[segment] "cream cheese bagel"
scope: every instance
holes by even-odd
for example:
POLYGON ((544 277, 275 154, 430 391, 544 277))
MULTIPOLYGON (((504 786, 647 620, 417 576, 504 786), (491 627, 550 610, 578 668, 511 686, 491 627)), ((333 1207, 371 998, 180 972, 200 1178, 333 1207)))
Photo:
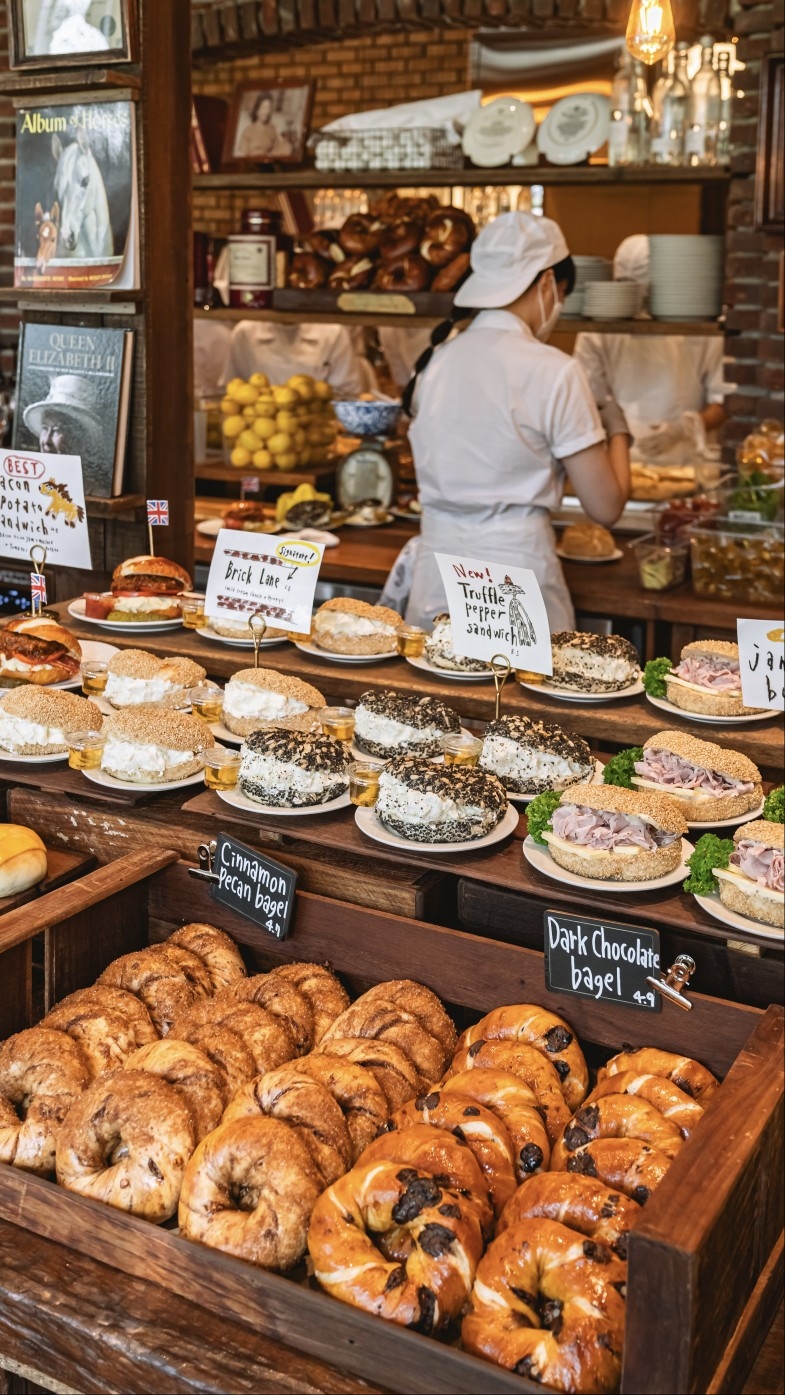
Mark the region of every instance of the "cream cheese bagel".
POLYGON ((390 690, 369 690, 362 695, 355 710, 355 743, 363 751, 385 760, 404 753, 433 757, 441 754, 443 736, 461 731, 459 716, 437 697, 403 693, 390 690))
POLYGON ((532 720, 523 715, 507 715, 489 723, 484 734, 480 763, 481 768, 498 776, 507 790, 517 794, 537 794, 547 790, 558 790, 590 779, 594 768, 588 743, 573 733, 566 732, 559 725, 532 720))
POLYGON ((611 694, 626 688, 640 677, 640 665, 637 651, 630 641, 619 635, 594 634, 589 632, 568 631, 553 633, 551 637, 553 672, 551 681, 554 686, 566 688, 579 692, 611 694))
POLYGON ((544 831, 542 835, 555 862, 566 870, 591 879, 617 881, 643 881, 654 880, 678 868, 682 857, 681 839, 687 833, 687 824, 679 804, 668 796, 614 786, 581 784, 572 787, 564 793, 551 818, 552 831, 544 831))
POLYGON ((184 692, 206 679, 206 670, 199 664, 185 657, 161 658, 143 650, 125 649, 112 656, 107 665, 107 680, 104 696, 113 707, 119 709, 147 703, 171 703, 182 698, 184 692))
POLYGON ((207 724, 197 717, 149 704, 140 704, 108 717, 103 728, 106 738, 101 767, 108 774, 120 780, 143 784, 155 784, 184 779, 203 768, 203 753, 215 745, 215 739, 207 724))
POLYGON ((677 800, 689 822, 713 824, 724 820, 742 816, 761 805, 763 793, 760 771, 750 759, 736 751, 724 749, 715 743, 701 740, 681 731, 663 731, 645 741, 643 760, 636 762, 632 785, 636 788, 668 795, 677 800))
POLYGON ((403 619, 398 613, 387 607, 368 603, 347 597, 335 597, 322 604, 314 616, 311 633, 314 644, 327 652, 350 655, 368 655, 384 653, 395 649, 397 632, 403 627, 403 619))
POLYGON ((403 838, 420 843, 464 842, 480 838, 492 831, 504 818, 508 805, 507 795, 500 781, 494 776, 474 767, 435 764, 425 757, 400 756, 389 762, 380 775, 376 812, 383 825, 403 838))
POLYGON ((348 755, 344 744, 325 735, 274 729, 253 732, 244 744, 239 779, 239 790, 249 798, 262 804, 290 808, 323 804, 343 794, 348 787, 348 755))
POLYGON ((227 684, 224 692, 223 721, 227 729, 237 736, 248 737, 255 731, 276 727, 309 733, 318 727, 318 711, 326 705, 323 695, 310 684, 272 669, 262 668, 247 668, 236 672, 227 684))
POLYGON ((101 730, 103 718, 99 708, 87 699, 67 691, 47 689, 30 685, 9 690, 0 699, 0 749, 19 756, 43 756, 65 753, 67 749, 66 733, 79 730, 101 730))
POLYGON ((453 642, 451 622, 449 613, 442 613, 435 617, 431 634, 427 636, 425 643, 425 656, 434 667, 450 671, 488 672, 488 664, 457 653, 453 642))

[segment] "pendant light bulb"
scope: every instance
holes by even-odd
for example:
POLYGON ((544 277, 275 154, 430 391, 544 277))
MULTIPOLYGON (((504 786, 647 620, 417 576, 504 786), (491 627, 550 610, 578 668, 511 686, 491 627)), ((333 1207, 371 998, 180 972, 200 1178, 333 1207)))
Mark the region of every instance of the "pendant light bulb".
POLYGON ((666 58, 675 44, 675 23, 670 0, 633 0, 626 32, 626 46, 634 58, 651 65, 666 58))

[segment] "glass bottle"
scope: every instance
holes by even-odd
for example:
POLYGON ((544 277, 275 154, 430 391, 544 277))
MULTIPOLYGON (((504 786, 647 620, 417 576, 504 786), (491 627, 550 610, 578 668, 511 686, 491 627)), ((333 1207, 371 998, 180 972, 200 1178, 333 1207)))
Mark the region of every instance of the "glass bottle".
POLYGON ((717 157, 719 164, 730 164, 733 87, 730 71, 730 51, 726 48, 721 48, 717 56, 717 73, 720 81, 721 97, 720 116, 717 146, 717 157))
POLYGON ((690 88, 687 66, 690 45, 682 41, 677 46, 673 61, 673 70, 653 97, 654 114, 652 122, 650 148, 652 162, 662 165, 682 165, 685 159, 685 144, 690 88))
POLYGON ((721 93, 720 78, 713 66, 713 38, 705 35, 701 40, 702 55, 701 66, 692 80, 688 113, 688 125, 685 146, 687 164, 692 165, 716 165, 721 107, 721 93))
POLYGON ((648 100, 648 90, 641 62, 633 60, 628 52, 623 51, 619 57, 611 94, 611 122, 608 141, 608 161, 611 166, 640 164, 646 160, 648 145, 646 107, 648 100))

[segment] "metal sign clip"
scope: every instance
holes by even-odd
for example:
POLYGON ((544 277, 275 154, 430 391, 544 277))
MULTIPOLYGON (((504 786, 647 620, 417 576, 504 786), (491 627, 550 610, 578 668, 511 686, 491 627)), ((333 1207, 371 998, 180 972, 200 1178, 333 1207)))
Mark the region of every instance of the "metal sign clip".
POLYGON ((646 982, 664 997, 685 1010, 692 1010, 693 1004, 681 990, 686 988, 696 967, 695 961, 688 955, 684 954, 678 956, 664 977, 647 976, 646 982))
POLYGON ((194 878, 214 882, 220 881, 218 875, 213 869, 214 858, 217 850, 217 843, 215 838, 208 843, 199 844, 197 851, 199 862, 199 868, 188 867, 188 874, 194 878))

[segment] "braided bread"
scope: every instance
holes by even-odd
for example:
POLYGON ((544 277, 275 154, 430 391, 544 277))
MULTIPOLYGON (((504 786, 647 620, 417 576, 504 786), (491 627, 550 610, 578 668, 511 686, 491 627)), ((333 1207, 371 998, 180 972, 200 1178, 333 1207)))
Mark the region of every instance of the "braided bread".
POLYGON ((45 1176, 54 1172, 56 1140, 61 1125, 71 1107, 90 1082, 90 1067, 79 1045, 63 1032, 49 1028, 35 1027, 21 1032, 7 1039, 0 1048, 0 1161, 45 1176))
POLYGON ((625 1306, 619 1290, 625 1283, 626 1267, 607 1247, 549 1219, 528 1219, 508 1229, 493 1242, 479 1265, 468 1312, 461 1325, 464 1349, 550 1388, 591 1395, 617 1390, 620 1375, 625 1306))
POLYGON ((449 1094, 437 1089, 410 1102, 394 1114, 392 1122, 397 1129, 407 1129, 411 1124, 424 1123, 441 1130, 447 1130, 470 1148, 482 1172, 497 1216, 516 1189, 515 1159, 510 1135, 502 1122, 486 1107, 476 1103, 469 1095, 449 1094))
POLYGON ((386 1127, 389 1116, 389 1109, 383 1090, 370 1071, 347 1060, 320 1054, 310 1054, 287 1066, 282 1067, 275 1073, 280 1081, 286 1078, 285 1072, 306 1073, 328 1090, 342 1112, 351 1144, 351 1163, 356 1162, 361 1153, 386 1127))
POLYGON ((226 1080, 219 1068, 195 1045, 168 1037, 137 1050, 127 1061, 126 1069, 150 1073, 178 1090, 190 1112, 193 1124, 195 1144, 218 1125, 223 1112, 226 1080))
POLYGON ((351 1164, 351 1143, 341 1110, 326 1087, 308 1074, 287 1066, 282 1071, 274 1070, 242 1087, 225 1111, 223 1122, 228 1123, 239 1118, 263 1116, 277 1119, 287 1124, 306 1146, 316 1168, 323 1188, 346 1172, 351 1164))
POLYGON ((457 1035, 454 1024, 446 1012, 440 1000, 430 989, 413 980, 391 980, 379 984, 367 991, 359 1001, 366 1002, 377 1002, 382 1000, 400 1007, 417 1019, 427 1032, 442 1044, 447 1057, 451 1056, 456 1048, 457 1035))
POLYGON ((107 1070, 122 1067, 129 1056, 137 1049, 133 1028, 127 1019, 101 1007, 99 1003, 89 1000, 76 1006, 65 1004, 57 1005, 42 1021, 41 1026, 64 1032, 79 1045, 89 1066, 91 1076, 95 1077, 107 1070))
POLYGON ((427 1335, 438 1331, 459 1314, 468 1297, 482 1248, 482 1236, 474 1207, 467 1207, 460 1196, 432 1177, 396 1163, 378 1163, 355 1168, 325 1191, 314 1207, 307 1241, 317 1280, 335 1298, 427 1335), (399 1250, 407 1249, 405 1259, 387 1259, 385 1246, 390 1238, 399 1250))
POLYGON ((417 1071, 403 1051, 392 1043, 361 1037, 357 1038, 331 1039, 318 1045, 315 1054, 344 1059, 361 1066, 372 1074, 383 1091, 391 1111, 399 1108, 416 1095, 419 1087, 417 1071))
POLYGON ((440 1092, 449 1096, 467 1097, 484 1106, 502 1122, 511 1138, 516 1176, 520 1182, 533 1173, 547 1168, 550 1161, 551 1146, 536 1095, 520 1077, 508 1072, 478 1068, 448 1077, 439 1087, 440 1092))
POLYGON ((228 1252, 264 1268, 289 1269, 300 1260, 305 1250, 309 1218, 323 1186, 309 1150, 295 1131, 279 1120, 256 1115, 224 1122, 203 1140, 186 1166, 177 1216, 183 1237, 228 1252))
POLYGON ((566 1171, 598 1179, 614 1190, 619 1190, 641 1205, 645 1204, 651 1192, 660 1183, 672 1161, 664 1154, 634 1139, 620 1138, 599 1138, 569 1156, 566 1162, 566 1171))
POLYGON ((636 1051, 624 1051, 611 1058, 598 1072, 598 1082, 602 1082, 607 1076, 629 1071, 660 1076, 672 1081, 679 1089, 705 1106, 719 1087, 719 1082, 706 1068, 692 1058, 681 1056, 656 1048, 643 1048, 636 1051))
POLYGON ((329 1026, 349 1005, 349 997, 337 978, 331 971, 320 965, 304 962, 299 962, 276 967, 268 974, 268 978, 274 981, 284 980, 295 985, 311 1005, 314 1022, 314 1043, 318 1045, 329 1026))
POLYGON ((364 995, 347 1008, 325 1033, 319 1046, 326 1051, 332 1041, 346 1038, 365 1037, 382 1040, 398 1046, 412 1063, 418 1073, 418 1084, 424 1085, 440 1077, 445 1067, 447 1056, 441 1043, 422 1026, 418 1019, 397 1005, 381 997, 369 999, 364 995))
POLYGON ((188 1105, 176 1089, 146 1071, 125 1070, 98 1078, 71 1108, 57 1138, 57 1180, 64 1188, 158 1223, 175 1213, 185 1167, 195 1145, 194 1127, 188 1105))
POLYGON ((202 923, 189 923, 174 932, 166 943, 168 947, 174 946, 188 950, 202 960, 208 971, 213 993, 244 979, 246 974, 245 966, 236 944, 225 932, 214 926, 202 923))
POLYGON ((527 1084, 536 1097, 537 1105, 542 1111, 548 1138, 554 1142, 570 1119, 571 1113, 562 1093, 560 1080, 554 1065, 541 1053, 531 1046, 503 1040, 479 1040, 457 1052, 450 1068, 450 1075, 478 1069, 486 1069, 516 1075, 527 1084))
POLYGON ((654 1075, 627 1071, 607 1076, 597 1084, 586 1100, 587 1105, 609 1094, 622 1094, 633 1095, 650 1103, 666 1118, 679 1128, 683 1137, 687 1137, 701 1120, 704 1111, 701 1105, 668 1079, 654 1075))
POLYGON ((222 1002, 239 1001, 255 1003, 282 1021, 292 1036, 298 1055, 303 1055, 311 1049, 314 1039, 314 1021, 312 1009, 308 1000, 293 983, 281 978, 276 979, 266 974, 259 974, 244 980, 219 996, 222 1002))
MULTIPOLYGON (((54 1025, 54 1015, 57 1014, 59 1023, 69 1020, 69 1014, 76 1014, 88 1005, 124 1020, 132 1031, 135 1044, 138 1048, 159 1038, 146 1006, 138 997, 125 990, 101 983, 75 991, 59 1002, 39 1025, 54 1025)), ((58 1029, 63 1029, 61 1024, 58 1029)))
POLYGON ((499 1234, 526 1219, 542 1218, 556 1221, 610 1248, 623 1261, 627 1256, 627 1234, 640 1212, 639 1207, 628 1198, 590 1177, 551 1171, 529 1179, 518 1188, 499 1219, 497 1230, 499 1234))
POLYGON ((525 1004, 501 1007, 488 1014, 462 1035, 458 1044, 458 1051, 484 1040, 511 1040, 530 1045, 542 1053, 556 1068, 565 1100, 572 1110, 576 1109, 584 1099, 588 1088, 588 1071, 583 1053, 571 1029, 563 1019, 535 1005, 525 1004))
MULTIPOLYGON (((175 955, 188 953, 175 948, 170 955, 164 946, 159 945, 120 957, 109 965, 100 976, 96 983, 126 990, 138 997, 147 1009, 158 1035, 165 1036, 170 1030, 176 1015, 192 1004, 199 996, 192 980, 186 978, 181 964, 176 961, 175 955)), ((206 975, 206 969, 201 965, 202 972, 206 975)), ((191 957, 200 964, 195 955, 191 957)))
MULTIPOLYGON (((364 1166, 380 1161, 393 1162, 429 1175, 458 1194, 463 1199, 465 1206, 474 1206, 483 1235, 487 1237, 492 1233, 494 1213, 485 1179, 477 1161, 468 1145, 450 1132, 421 1123, 415 1124, 381 1135, 364 1151, 359 1165, 364 1166)), ((387 1253, 393 1258, 392 1250, 387 1253)))
POLYGON ((554 1172, 565 1168, 568 1156, 579 1151, 588 1143, 598 1139, 611 1138, 625 1138, 638 1140, 657 1149, 671 1160, 681 1148, 683 1141, 679 1128, 661 1115, 655 1107, 646 1101, 630 1095, 609 1094, 581 1107, 574 1116, 553 1149, 551 1167, 554 1172))

